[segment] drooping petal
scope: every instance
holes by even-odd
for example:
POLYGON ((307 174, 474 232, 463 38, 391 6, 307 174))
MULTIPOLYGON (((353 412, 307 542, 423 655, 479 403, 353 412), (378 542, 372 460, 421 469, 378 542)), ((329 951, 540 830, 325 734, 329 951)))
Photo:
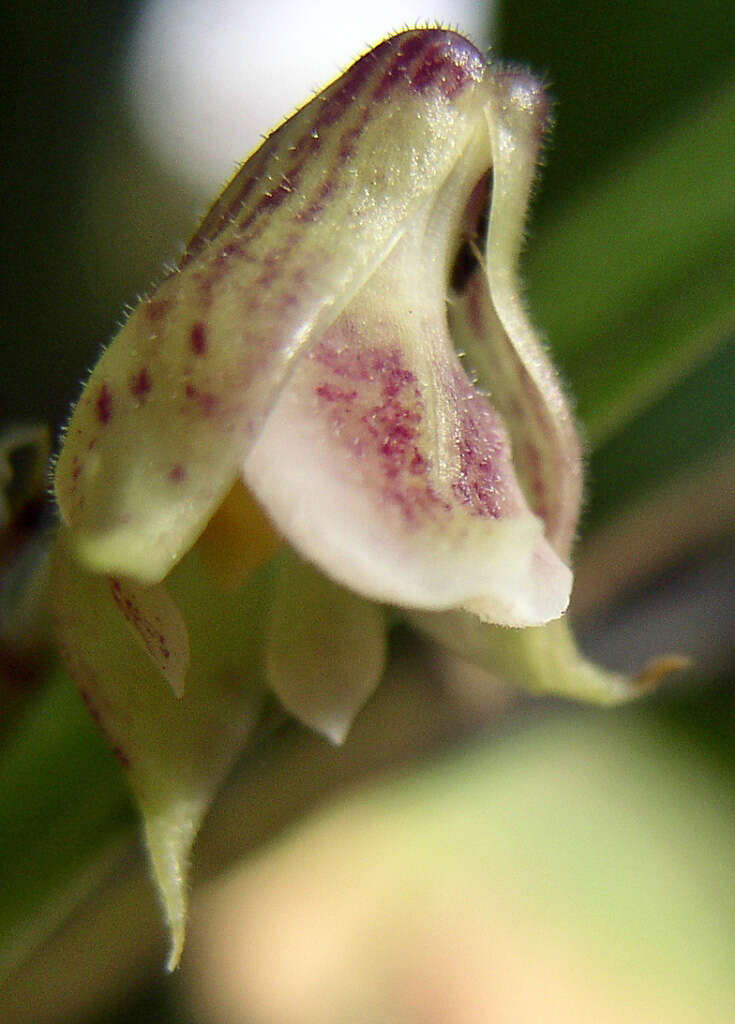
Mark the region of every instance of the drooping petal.
POLYGON ((489 621, 515 626, 536 625, 563 614, 568 600, 572 575, 543 535, 543 523, 529 509, 514 472, 510 440, 502 419, 490 402, 471 385, 454 350, 447 321, 446 286, 453 235, 475 183, 492 160, 484 117, 458 166, 432 200, 405 226, 402 238, 338 318, 296 366, 244 467, 245 479, 281 531, 300 552, 341 583, 373 599, 409 607, 438 609, 462 606, 489 621))
POLYGON ((271 687, 287 710, 338 745, 343 742, 355 717, 380 682, 385 662, 387 627, 384 610, 378 605, 341 588, 289 551, 282 557, 266 645, 266 665, 271 687))
POLYGON ((186 910, 187 859, 200 822, 213 795, 254 726, 265 690, 260 665, 260 648, 269 578, 260 573, 236 594, 226 594, 209 585, 194 553, 180 564, 166 584, 189 627, 192 657, 183 697, 176 699, 146 647, 121 615, 114 580, 85 571, 74 557, 63 530, 53 557, 53 591, 58 631, 68 666, 93 717, 103 729, 127 775, 142 813, 147 845, 172 934, 171 967, 176 965, 182 947, 186 910))
POLYGON ((581 451, 574 421, 554 370, 523 310, 517 278, 518 257, 537 154, 545 124, 547 101, 540 85, 524 72, 499 72, 493 78, 487 120, 492 152, 492 203, 484 253, 478 253, 481 262, 449 304, 449 316, 454 339, 505 422, 512 438, 514 466, 532 510, 544 520, 547 537, 562 558, 568 559, 581 503, 582 474, 581 451))
POLYGON ((140 304, 98 364, 70 421, 56 473, 57 501, 76 548, 92 569, 149 583, 160 581, 196 538, 230 486, 299 352, 329 327, 398 240, 406 224, 436 191, 463 155, 487 100, 486 65, 480 53, 463 38, 442 30, 418 30, 393 37, 375 48, 267 139, 220 197, 188 248, 180 269, 140 304))
POLYGON ((688 666, 687 659, 676 657, 658 659, 646 666, 638 676, 630 677, 604 669, 585 658, 578 649, 566 617, 535 628, 511 630, 481 622, 476 617, 457 611, 442 613, 412 613, 408 616, 412 624, 450 649, 461 658, 483 668, 504 682, 537 693, 552 694, 602 705, 614 705, 642 696, 656 686, 663 676, 688 666))

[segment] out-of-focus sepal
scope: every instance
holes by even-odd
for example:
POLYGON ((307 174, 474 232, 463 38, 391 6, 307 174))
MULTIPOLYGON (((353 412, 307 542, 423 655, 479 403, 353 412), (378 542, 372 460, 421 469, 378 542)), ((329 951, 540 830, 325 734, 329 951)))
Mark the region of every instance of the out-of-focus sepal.
POLYGON ((600 705, 612 705, 625 702, 650 693, 668 674, 689 668, 690 659, 679 655, 671 655, 653 660, 632 677, 607 670, 589 660, 580 652, 566 616, 542 626, 523 629, 512 629, 485 624, 474 617, 461 612, 443 613, 413 613, 408 617, 415 626, 465 660, 481 667, 502 681, 538 694, 558 695, 600 705))
POLYGON ((257 721, 265 690, 261 649, 271 572, 264 568, 235 592, 225 592, 210 582, 195 551, 166 579, 167 601, 177 609, 173 630, 169 617, 157 618, 155 595, 140 603, 136 589, 116 590, 117 580, 86 571, 70 552, 66 531, 61 531, 52 558, 54 612, 68 667, 90 712, 106 735, 125 772, 141 810, 154 876, 164 904, 172 936, 171 968, 179 961, 184 936, 188 856, 199 825, 212 798, 257 721), (185 642, 191 647, 191 659, 182 696, 176 696, 160 664, 167 656, 183 665, 186 652, 175 648, 185 642), (128 615, 120 614, 120 599, 129 601, 128 615))

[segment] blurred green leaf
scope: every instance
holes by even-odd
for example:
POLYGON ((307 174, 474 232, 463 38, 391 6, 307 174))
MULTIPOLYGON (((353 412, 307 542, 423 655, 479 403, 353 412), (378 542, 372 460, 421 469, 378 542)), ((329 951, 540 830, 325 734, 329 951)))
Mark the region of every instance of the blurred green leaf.
POLYGON ((555 103, 556 122, 547 155, 548 159, 539 190, 539 208, 546 214, 603 173, 613 173, 622 157, 707 96, 712 94, 735 75, 735 24, 731 0, 645 0, 636 4, 611 3, 607 0, 592 0, 586 3, 560 3, 556 0, 500 0, 498 24, 493 37, 496 52, 506 59, 528 64, 535 72, 545 75, 555 103))
POLYGON ((192 922, 193 957, 186 966, 192 991, 208 992, 218 1020, 428 1020, 438 1004, 437 1020, 718 1022, 735 1020, 732 962, 735 955, 735 802, 731 774, 683 731, 658 720, 655 708, 638 706, 619 713, 579 713, 530 722, 403 777, 353 793, 295 829, 204 897, 192 922), (460 992, 486 993, 467 1015, 455 1014, 460 992), (229 986, 230 957, 238 967, 238 985, 229 986), (315 921, 325 941, 314 948, 315 921), (308 955, 308 971, 297 971, 308 955))
POLYGON ((108 868, 117 851, 116 843, 131 830, 136 819, 116 761, 68 678, 60 671, 36 700, 30 702, 12 734, 7 739, 0 756, 0 877, 3 881, 0 908, 0 978, 42 940, 108 868))
POLYGON ((549 336, 570 381, 590 443, 597 447, 682 377, 702 357, 735 334, 735 191, 731 184, 735 162, 735 81, 675 124, 593 187, 585 190, 540 229, 529 248, 527 265, 533 314, 549 336))
POLYGON ((699 365, 674 388, 616 435, 598 447, 593 453, 588 470, 590 501, 585 517, 588 530, 602 519, 610 520, 623 505, 639 497, 646 498, 659 487, 674 480, 687 467, 712 458, 718 452, 735 447, 735 339, 715 350, 711 357, 699 365))

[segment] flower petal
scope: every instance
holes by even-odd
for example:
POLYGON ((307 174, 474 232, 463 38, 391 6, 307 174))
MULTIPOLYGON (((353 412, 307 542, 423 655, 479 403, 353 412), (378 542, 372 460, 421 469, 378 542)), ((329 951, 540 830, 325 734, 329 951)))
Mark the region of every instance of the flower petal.
POLYGON ((517 280, 518 257, 537 154, 546 118, 547 101, 540 85, 525 72, 497 72, 492 81, 492 97, 487 110, 493 169, 492 202, 486 248, 479 265, 449 306, 450 323, 457 347, 464 352, 481 385, 487 388, 511 435, 514 465, 532 510, 544 520, 547 537, 564 560, 569 556, 581 502, 582 476, 581 450, 573 419, 554 370, 524 312, 517 280))
POLYGON ((217 510, 197 542, 197 550, 207 574, 223 589, 234 590, 241 586, 252 572, 271 558, 281 545, 281 539, 275 534, 269 521, 242 482, 238 480, 217 510))
POLYGON ((182 697, 189 664, 189 641, 187 629, 178 607, 163 585, 144 587, 123 579, 115 577, 108 580, 113 600, 136 640, 143 648, 166 679, 177 697, 182 697))
POLYGON ((266 648, 266 665, 272 689, 287 709, 304 723, 320 732, 337 745, 343 742, 355 717, 380 682, 385 662, 387 626, 382 608, 336 585, 289 551, 282 557, 266 648))
POLYGON ((445 306, 448 242, 472 187, 490 159, 484 119, 464 158, 431 203, 417 213, 390 254, 332 326, 299 362, 243 468, 245 479, 281 531, 299 551, 337 581, 373 599, 409 607, 441 609, 461 605, 489 621, 510 625, 536 625, 563 614, 569 595, 572 574, 544 538, 542 522, 530 512, 514 474, 509 438, 501 418, 468 380, 452 347, 445 306))
POLYGON ((174 572, 166 584, 189 625, 193 658, 184 695, 178 701, 167 687, 147 649, 127 626, 114 592, 114 581, 85 571, 71 553, 68 536, 62 531, 53 556, 53 592, 58 631, 69 669, 91 713, 106 735, 126 772, 143 816, 146 839, 155 877, 166 911, 172 936, 171 967, 176 965, 182 947, 186 909, 186 877, 188 856, 200 822, 213 795, 254 726, 265 690, 261 669, 260 635, 264 628, 264 603, 269 579, 262 572, 236 594, 226 594, 209 585, 194 552, 174 572))
POLYGON ((330 325, 394 245, 406 222, 437 190, 464 151, 487 99, 486 65, 480 53, 463 38, 443 30, 417 30, 391 38, 372 51, 274 133, 250 159, 215 204, 185 254, 181 267, 135 310, 94 371, 70 422, 56 472, 56 491, 61 512, 77 550, 92 569, 149 583, 160 581, 195 540, 218 503, 223 498, 299 352, 330 325))
POLYGON ((647 666, 638 677, 628 677, 605 669, 587 660, 578 649, 566 617, 539 627, 519 630, 506 629, 481 622, 473 616, 456 611, 444 613, 412 613, 408 616, 412 624, 447 647, 460 657, 483 668, 505 682, 538 693, 547 693, 604 705, 618 704, 643 695, 658 683, 663 676, 687 666, 685 659, 662 659, 647 666))

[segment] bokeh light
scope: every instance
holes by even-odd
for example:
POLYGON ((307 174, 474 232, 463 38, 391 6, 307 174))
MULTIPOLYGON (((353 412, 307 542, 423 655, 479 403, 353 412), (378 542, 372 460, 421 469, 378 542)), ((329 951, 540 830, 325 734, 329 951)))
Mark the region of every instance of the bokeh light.
POLYGON ((266 8, 256 0, 222 0, 214 5, 204 0, 149 0, 142 10, 131 44, 128 85, 132 108, 146 142, 166 168, 179 174, 193 190, 208 198, 268 131, 342 70, 360 53, 393 31, 431 19, 460 29, 484 46, 490 13, 486 5, 467 0, 437 0, 429 7, 420 0, 372 0, 369 4, 349 6, 334 0, 304 4, 296 0, 272 0, 266 8))

